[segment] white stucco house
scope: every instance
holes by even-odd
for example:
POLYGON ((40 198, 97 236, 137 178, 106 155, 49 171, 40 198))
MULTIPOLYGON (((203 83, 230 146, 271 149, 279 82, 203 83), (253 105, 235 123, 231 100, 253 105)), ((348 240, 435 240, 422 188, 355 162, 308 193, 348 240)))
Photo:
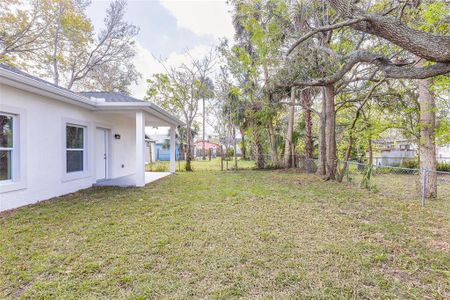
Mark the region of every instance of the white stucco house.
POLYGON ((146 149, 145 136, 145 127, 166 126, 170 128, 170 171, 175 173, 175 129, 183 123, 172 115, 151 102, 143 101, 117 93, 92 92, 76 93, 54 85, 13 68, 0 64, 0 212, 97 185, 143 186, 156 177, 145 172, 146 149))

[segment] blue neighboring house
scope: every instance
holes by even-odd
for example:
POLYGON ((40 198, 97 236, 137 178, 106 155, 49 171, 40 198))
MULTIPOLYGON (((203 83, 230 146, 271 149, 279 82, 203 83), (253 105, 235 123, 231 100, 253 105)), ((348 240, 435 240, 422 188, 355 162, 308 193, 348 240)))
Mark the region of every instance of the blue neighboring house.
MULTIPOLYGON (((147 142, 147 147, 151 147, 152 158, 150 159, 153 161, 170 161, 169 137, 166 135, 148 135, 146 134, 145 138, 147 142)), ((180 160, 180 155, 179 144, 176 144, 175 147, 176 160, 180 160)), ((149 161, 149 158, 146 159, 149 161)))
MULTIPOLYGON (((155 146, 156 157, 156 161, 169 161, 170 159, 170 149, 167 147, 168 143, 156 143, 155 146)), ((179 160, 180 155, 179 146, 180 145, 176 144, 175 151, 176 156, 176 160, 179 160)))

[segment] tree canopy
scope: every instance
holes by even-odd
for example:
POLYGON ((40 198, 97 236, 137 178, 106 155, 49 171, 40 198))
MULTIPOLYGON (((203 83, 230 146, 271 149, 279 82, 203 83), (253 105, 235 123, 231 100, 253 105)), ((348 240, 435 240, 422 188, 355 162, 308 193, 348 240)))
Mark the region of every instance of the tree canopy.
POLYGON ((96 32, 85 11, 91 2, 86 0, 34 0, 29 2, 20 0, 7 0, 2 2, 0 13, 0 62, 11 64, 28 70, 45 78, 51 78, 54 83, 70 89, 89 90, 94 88, 106 91, 117 91, 129 93, 129 86, 137 81, 140 77, 132 61, 136 51, 134 39, 138 33, 139 29, 124 20, 126 5, 126 0, 113 0, 105 13, 104 28, 96 32))

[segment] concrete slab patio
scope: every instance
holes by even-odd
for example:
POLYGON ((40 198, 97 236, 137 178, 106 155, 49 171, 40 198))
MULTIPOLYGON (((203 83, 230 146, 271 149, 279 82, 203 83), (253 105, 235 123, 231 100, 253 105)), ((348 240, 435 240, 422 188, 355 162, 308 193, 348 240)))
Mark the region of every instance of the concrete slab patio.
POLYGON ((155 181, 170 175, 172 174, 169 172, 145 172, 145 183, 147 184, 155 181))
MULTIPOLYGON (((133 186, 134 180, 134 175, 128 175, 130 176, 126 176, 112 179, 104 180, 100 181, 95 184, 95 186, 117 186, 124 187, 133 186)), ((145 172, 145 184, 147 184, 155 181, 165 177, 171 174, 170 172, 145 172)))

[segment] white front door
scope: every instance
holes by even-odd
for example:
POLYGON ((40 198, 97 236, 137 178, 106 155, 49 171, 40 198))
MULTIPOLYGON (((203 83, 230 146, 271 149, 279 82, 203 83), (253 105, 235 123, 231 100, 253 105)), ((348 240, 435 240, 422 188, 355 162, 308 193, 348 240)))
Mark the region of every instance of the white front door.
POLYGON ((97 128, 95 137, 96 143, 95 151, 96 151, 95 157, 96 167, 96 180, 101 180, 107 178, 107 150, 108 130, 101 128, 97 128))

